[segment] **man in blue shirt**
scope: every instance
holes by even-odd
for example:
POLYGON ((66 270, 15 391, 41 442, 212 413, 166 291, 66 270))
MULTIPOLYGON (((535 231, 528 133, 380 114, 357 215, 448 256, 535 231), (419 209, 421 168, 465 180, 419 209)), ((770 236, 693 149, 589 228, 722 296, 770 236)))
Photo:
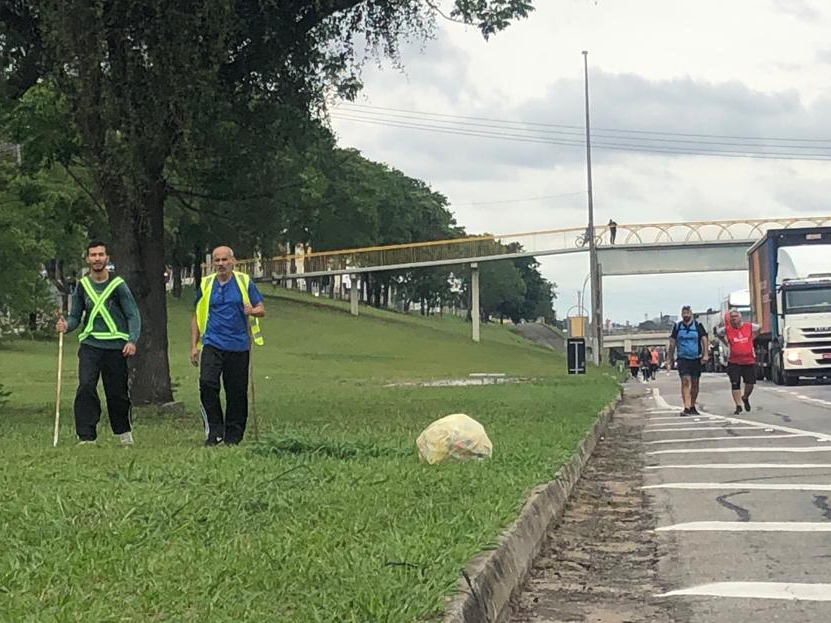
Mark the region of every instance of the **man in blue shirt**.
POLYGON ((700 323, 693 319, 693 314, 690 306, 686 305, 681 309, 682 321, 674 324, 670 339, 667 362, 667 366, 670 367, 677 351, 677 366, 681 380, 682 397, 684 408, 680 416, 699 415, 696 407, 702 364, 707 361, 709 350, 709 342, 706 330, 700 323))
POLYGON ((235 262, 233 252, 229 247, 219 246, 211 253, 215 273, 204 277, 196 294, 195 312, 192 322, 191 359, 194 366, 200 366, 200 400, 206 432, 206 445, 237 444, 243 440, 248 412, 248 378, 251 337, 250 318, 262 318, 265 314, 262 296, 253 281, 247 275, 233 271, 235 262), (226 393, 226 412, 224 418, 220 399, 220 376, 226 393))

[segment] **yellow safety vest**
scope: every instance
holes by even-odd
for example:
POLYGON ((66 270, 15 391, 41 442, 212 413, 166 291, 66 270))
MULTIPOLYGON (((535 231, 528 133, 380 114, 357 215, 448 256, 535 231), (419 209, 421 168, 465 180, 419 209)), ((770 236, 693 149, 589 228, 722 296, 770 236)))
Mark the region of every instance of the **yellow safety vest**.
MULTIPOLYGON (((217 275, 214 273, 203 278, 201 282, 201 296, 197 304, 195 313, 199 332, 198 346, 202 346, 202 337, 205 333, 208 323, 211 292, 217 275)), ((248 288, 250 281, 250 277, 246 274, 233 271, 234 276, 241 293, 244 305, 250 305, 250 298, 248 292, 248 288)), ((253 316, 249 316, 249 329, 253 342, 261 347, 264 343, 260 330, 259 319, 253 316)))
POLYGON ((83 332, 79 334, 78 339, 82 341, 90 336, 100 340, 113 340, 118 339, 129 340, 129 335, 119 331, 117 326, 106 306, 106 302, 118 286, 124 283, 123 279, 117 276, 112 278, 100 295, 95 290, 88 275, 81 279, 81 285, 94 306, 88 315, 87 322, 83 332), (94 322, 97 316, 102 318, 108 328, 106 332, 94 331, 94 322))

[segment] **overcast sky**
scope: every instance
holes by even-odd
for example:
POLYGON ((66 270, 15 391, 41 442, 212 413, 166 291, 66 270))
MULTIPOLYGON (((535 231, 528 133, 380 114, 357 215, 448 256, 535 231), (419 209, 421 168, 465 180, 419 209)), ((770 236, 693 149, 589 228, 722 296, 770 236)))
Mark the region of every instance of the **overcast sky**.
MULTIPOLYGON (((700 0, 694 4, 661 0, 537 0, 533 15, 485 43, 476 30, 441 20, 435 41, 403 48, 403 72, 388 65, 367 65, 359 105, 484 118, 583 127, 582 50, 589 50, 593 126, 601 143, 602 128, 738 136, 831 139, 831 3, 807 0, 700 0)), ((470 233, 503 233, 585 225, 586 215, 584 148, 466 136, 389 126, 358 123, 343 116, 381 119, 379 110, 358 115, 343 106, 334 113, 333 124, 342 145, 359 148, 368 158, 388 163, 448 196, 457 221, 470 233)), ((630 223, 831 213, 831 162, 732 158, 597 150, 593 164, 596 222, 630 223)), ((686 302, 702 309, 719 304, 719 295, 746 286, 746 272, 605 279, 603 315, 617 322, 676 312, 686 302)), ((562 316, 574 303, 588 269, 587 257, 574 255, 541 259, 544 275, 558 284, 557 310, 562 316)), ((504 126, 490 127, 460 120, 468 130, 504 134, 504 126)), ((532 125, 566 141, 580 141, 579 134, 532 125)), ((404 118, 401 123, 431 125, 422 118, 404 118)), ((715 138, 706 149, 724 149, 715 138)))

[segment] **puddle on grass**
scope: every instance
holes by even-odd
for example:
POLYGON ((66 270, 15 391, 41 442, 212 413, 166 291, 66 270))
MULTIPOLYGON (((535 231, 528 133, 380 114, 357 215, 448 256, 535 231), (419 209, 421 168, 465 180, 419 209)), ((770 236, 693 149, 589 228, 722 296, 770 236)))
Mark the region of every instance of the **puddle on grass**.
POLYGON ((472 373, 467 378, 445 379, 441 379, 429 381, 389 383, 384 387, 458 387, 489 385, 512 384, 532 382, 535 379, 520 377, 510 377, 503 373, 472 373))

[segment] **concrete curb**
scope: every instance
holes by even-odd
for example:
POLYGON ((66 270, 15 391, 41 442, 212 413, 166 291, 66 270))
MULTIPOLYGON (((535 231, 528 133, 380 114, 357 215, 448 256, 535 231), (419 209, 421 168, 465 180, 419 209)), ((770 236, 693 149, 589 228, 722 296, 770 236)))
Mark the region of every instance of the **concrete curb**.
POLYGON ((620 395, 604 408, 570 460, 559 469, 552 481, 533 489, 518 518, 502 535, 496 548, 481 554, 469 562, 458 585, 458 592, 449 601, 442 623, 503 623, 510 614, 510 600, 523 585, 544 542, 547 530, 552 522, 561 517, 570 495, 595 447, 605 430, 623 396, 622 386, 620 395))

